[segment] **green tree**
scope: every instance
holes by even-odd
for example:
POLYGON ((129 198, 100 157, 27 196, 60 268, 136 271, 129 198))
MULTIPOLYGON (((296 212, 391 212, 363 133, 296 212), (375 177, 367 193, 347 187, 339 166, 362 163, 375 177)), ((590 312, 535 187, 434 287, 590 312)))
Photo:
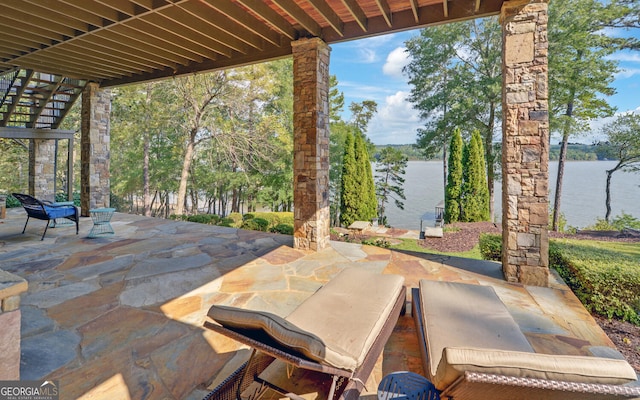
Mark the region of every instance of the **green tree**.
MULTIPOLYGON (((443 181, 446 188, 447 159, 446 148, 454 127, 459 127, 466 131, 479 130, 483 139, 486 163, 487 190, 492 200, 494 193, 495 168, 499 162, 496 151, 497 147, 493 145, 496 127, 499 120, 502 94, 501 89, 501 71, 502 31, 496 17, 491 17, 423 29, 420 36, 407 42, 407 48, 413 59, 406 69, 409 75, 412 92, 410 99, 426 121, 425 129, 419 132, 417 145, 425 149, 425 156, 442 147, 443 151, 443 181)), ((489 210, 492 218, 494 213, 493 200, 489 210)))
POLYGON ((361 191, 358 215, 358 220, 371 221, 377 217, 377 202, 371 162, 369 156, 369 152, 362 134, 356 134, 354 140, 354 150, 357 169, 357 178, 360 182, 361 191))
POLYGON ((560 151, 552 220, 552 229, 557 231, 560 214, 562 188, 567 149, 570 136, 587 130, 588 122, 593 119, 612 115, 615 110, 605 99, 616 91, 611 87, 618 64, 608 56, 623 47, 620 38, 610 38, 602 28, 620 19, 630 10, 618 0, 613 0, 602 2, 598 0, 558 0, 551 3, 549 9, 549 60, 550 126, 552 131, 559 132, 562 137, 562 143, 560 151))
POLYGON ((358 219, 359 213, 359 205, 362 199, 361 192, 360 177, 358 177, 358 167, 356 161, 354 135, 347 132, 344 145, 344 153, 342 163, 340 207, 340 223, 344 226, 348 226, 358 219))
POLYGON ((463 34, 462 25, 454 23, 431 27, 420 30, 419 36, 409 39, 405 44, 412 60, 403 70, 408 76, 412 94, 408 98, 419 113, 421 119, 425 121, 425 127, 418 130, 418 137, 416 146, 422 150, 425 157, 430 158, 442 151, 443 169, 443 184, 446 188, 447 178, 447 145, 454 126, 458 125, 457 114, 458 100, 462 95, 460 91, 459 66, 456 62, 457 51, 456 44, 460 41, 463 34))
POLYGON ((486 184, 486 171, 482 139, 478 131, 474 131, 468 144, 464 147, 463 154, 463 181, 461 198, 462 206, 462 220, 466 222, 489 221, 489 196, 486 184))
POLYGON ((352 102, 349 107, 352 114, 352 119, 351 123, 355 125, 360 131, 364 133, 369 122, 373 116, 377 111, 377 103, 372 100, 365 100, 360 103, 352 102))
POLYGON ((624 170, 636 172, 640 170, 640 114, 630 113, 620 116, 612 122, 603 127, 603 132, 607 137, 610 145, 617 155, 618 163, 611 169, 606 171, 607 176, 606 185, 606 210, 605 219, 608 223, 611 213, 611 200, 610 187, 613 174, 619 170, 624 170))
POLYGON ((445 223, 451 223, 459 221, 461 216, 461 201, 463 178, 463 167, 462 163, 463 149, 463 142, 459 129, 455 129, 450 141, 449 152, 448 167, 447 184, 445 192, 445 213, 444 215, 445 223))
POLYGON ((406 200, 403 185, 405 181, 404 176, 408 160, 406 156, 399 150, 388 146, 381 150, 377 159, 377 165, 376 192, 378 199, 378 223, 381 225, 388 225, 385 213, 386 205, 392 199, 398 209, 404 210, 404 204, 403 200, 406 200))

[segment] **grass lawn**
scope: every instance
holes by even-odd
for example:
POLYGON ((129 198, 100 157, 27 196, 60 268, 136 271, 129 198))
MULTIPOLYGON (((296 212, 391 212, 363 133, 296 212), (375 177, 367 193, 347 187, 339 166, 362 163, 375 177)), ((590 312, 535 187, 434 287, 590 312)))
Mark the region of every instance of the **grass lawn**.
POLYGON ((442 254, 459 257, 474 259, 483 259, 479 249, 479 245, 474 246, 471 250, 463 252, 442 252, 426 248, 418 244, 415 239, 397 239, 402 241, 402 243, 395 245, 391 245, 390 249, 397 250, 411 251, 416 252, 434 254, 442 254))

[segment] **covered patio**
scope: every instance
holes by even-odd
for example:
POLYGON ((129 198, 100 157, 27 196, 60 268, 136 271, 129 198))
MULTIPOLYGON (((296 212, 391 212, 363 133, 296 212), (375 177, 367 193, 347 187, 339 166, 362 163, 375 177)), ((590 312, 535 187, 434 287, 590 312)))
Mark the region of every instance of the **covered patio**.
MULTIPOLYGON (((22 355, 0 357, 0 363, 10 363, 4 379, 58 379, 65 398, 201 398, 249 356, 235 343, 201 328, 210 304, 223 303, 270 311, 283 316, 343 268, 355 264, 378 272, 404 275, 407 288, 416 287, 420 278, 492 285, 537 353, 594 355, 599 351, 615 354, 614 346, 569 290, 548 268, 548 177, 547 2, 535 0, 214 0, 83 0, 13 1, 0 3, 0 137, 28 139, 31 147, 29 193, 41 198, 52 198, 52 139, 69 138, 70 133, 56 130, 75 98, 82 98, 81 161, 81 209, 85 217, 93 207, 109 207, 109 154, 120 149, 109 147, 110 87, 232 67, 291 56, 294 62, 294 191, 295 233, 290 237, 118 214, 114 218, 115 237, 90 240, 85 238, 91 224, 83 221, 79 237, 56 228, 40 243, 30 231, 21 236, 23 213, 13 209, 0 226, 0 258, 5 284, 18 289, 3 289, 1 322, 6 343, 19 341, 22 355), (501 264, 397 252, 329 241, 329 62, 332 43, 489 15, 500 15, 503 32, 503 199, 503 260, 501 264)), ((401 317, 364 391, 363 398, 373 399, 377 383, 386 373, 405 369, 421 373, 416 332, 409 316, 401 317)))
MULTIPOLYGON (((416 287, 420 279, 473 283, 493 287, 537 353, 589 355, 617 352, 613 344, 569 289, 553 273, 550 287, 532 287, 504 281, 499 263, 415 253, 411 254, 356 244, 333 242, 325 249, 314 253, 293 249, 291 236, 263 233, 116 213, 112 221, 116 236, 86 239, 91 223, 83 218, 80 234, 76 236, 71 228, 59 227, 51 230, 43 242, 39 240, 40 229, 32 228, 21 234, 25 216, 22 210, 10 209, 0 228, 0 261, 4 270, 28 281, 28 292, 21 294, 22 328, 20 375, 23 380, 59 380, 62 399, 201 399, 249 357, 249 351, 230 339, 203 328, 208 308, 215 303, 268 311, 284 316, 341 270, 350 266, 359 266, 376 272, 404 275, 407 288, 416 287)), ((401 316, 361 395, 362 399, 375 400, 376 388, 383 376, 393 371, 411 371, 422 374, 418 340, 409 308, 407 315, 401 316)), ((316 386, 303 393, 310 399, 319 398, 316 386)))

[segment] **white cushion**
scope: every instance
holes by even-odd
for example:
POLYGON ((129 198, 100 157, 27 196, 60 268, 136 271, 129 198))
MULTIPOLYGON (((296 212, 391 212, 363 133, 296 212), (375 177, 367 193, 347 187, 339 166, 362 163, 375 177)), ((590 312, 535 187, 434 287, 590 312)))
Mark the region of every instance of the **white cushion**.
POLYGON ((349 268, 342 271, 333 279, 306 300, 287 317, 282 318, 274 314, 218 305, 212 306, 207 315, 225 327, 262 330, 279 343, 300 353, 315 361, 341 369, 355 371, 362 363, 389 316, 403 287, 404 278, 396 275, 382 275, 373 273, 361 268, 349 268))

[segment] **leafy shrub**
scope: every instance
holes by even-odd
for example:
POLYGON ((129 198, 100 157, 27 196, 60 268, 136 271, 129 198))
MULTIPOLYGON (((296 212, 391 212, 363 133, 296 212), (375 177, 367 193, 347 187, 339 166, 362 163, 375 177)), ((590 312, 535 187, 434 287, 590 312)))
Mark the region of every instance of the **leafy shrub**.
POLYGON ((640 229, 640 221, 636 218, 629 214, 622 212, 622 215, 618 216, 613 219, 612 223, 618 230, 631 229, 640 229))
POLYGON ((224 217, 226 218, 222 218, 218 224, 219 226, 230 227, 234 227, 235 223, 236 223, 235 220, 229 217, 224 217))
POLYGON ((268 231, 269 223, 270 222, 265 219, 256 217, 257 218, 252 218, 247 220, 243 222, 241 228, 243 229, 260 231, 264 232, 268 231))
POLYGON ((613 317, 640 325, 640 270, 637 266, 640 260, 637 249, 637 244, 617 243, 610 244, 601 242, 591 243, 582 241, 556 240, 550 244, 550 264, 555 268, 588 310, 609 318, 613 317))
POLYGON ((6 208, 10 208, 21 207, 21 203, 13 196, 11 195, 7 195, 6 200, 6 208))
POLYGON ((255 215, 251 213, 247 213, 242 216, 242 220, 245 221, 255 218, 255 215))
POLYGON ((212 225, 217 225, 220 220, 220 216, 213 214, 199 214, 195 215, 191 215, 186 218, 187 221, 200 223, 212 225))
POLYGON ((585 228, 586 230, 607 231, 611 231, 616 230, 614 226, 603 218, 597 218, 595 224, 589 226, 585 228))
POLYGON ((274 233, 278 233, 288 235, 293 235, 294 230, 293 225, 281 223, 274 227, 270 228, 270 232, 274 233))
POLYGON ((228 225, 223 225, 226 226, 238 228, 242 225, 243 219, 243 218, 242 214, 238 213, 231 213, 226 217, 231 221, 233 221, 228 225))
POLYGON ((596 223, 586 228, 586 229, 590 230, 613 231, 621 231, 625 229, 640 229, 640 221, 636 218, 629 214, 622 212, 622 214, 614 217, 611 222, 607 222, 605 219, 601 218, 596 219, 596 223))
POLYGON ((361 243, 365 245, 370 245, 385 248, 389 248, 391 247, 391 243, 387 240, 384 238, 370 238, 372 239, 368 239, 362 240, 362 242, 361 243))
POLYGON ((481 255, 483 259, 488 260, 501 261, 502 247, 502 236, 494 234, 488 234, 484 233, 479 236, 479 246, 481 255))
MULTIPOLYGON (((55 195, 55 201, 58 202, 65 202, 69 201, 66 193, 65 193, 60 192, 55 195)), ((80 193, 75 191, 72 195, 73 201, 75 206, 80 206, 80 193)))

